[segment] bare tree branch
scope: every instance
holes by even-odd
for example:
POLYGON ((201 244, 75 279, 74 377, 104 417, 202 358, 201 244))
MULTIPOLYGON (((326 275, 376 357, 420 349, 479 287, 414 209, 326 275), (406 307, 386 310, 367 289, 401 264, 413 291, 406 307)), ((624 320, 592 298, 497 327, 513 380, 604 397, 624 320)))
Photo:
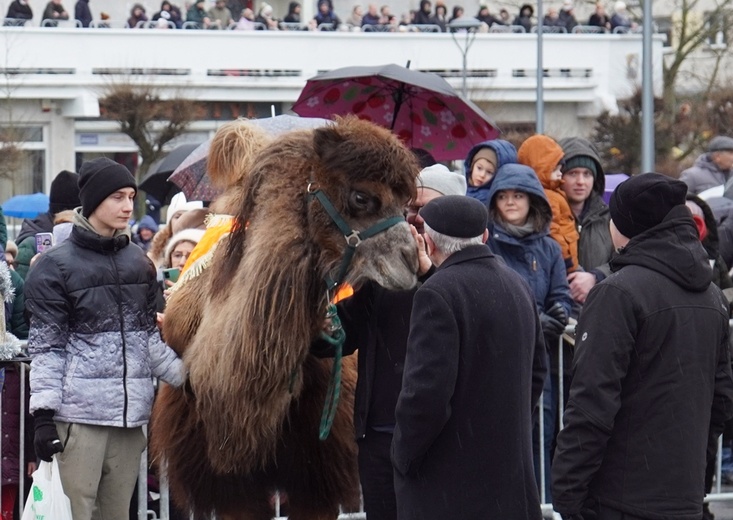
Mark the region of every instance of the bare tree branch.
POLYGON ((149 84, 135 84, 130 80, 114 83, 107 87, 100 101, 100 107, 104 117, 118 121, 122 132, 130 137, 139 149, 144 163, 138 171, 138 181, 146 173, 151 163, 163 156, 165 145, 183 133, 198 114, 199 102, 182 98, 164 99, 156 87, 149 84))

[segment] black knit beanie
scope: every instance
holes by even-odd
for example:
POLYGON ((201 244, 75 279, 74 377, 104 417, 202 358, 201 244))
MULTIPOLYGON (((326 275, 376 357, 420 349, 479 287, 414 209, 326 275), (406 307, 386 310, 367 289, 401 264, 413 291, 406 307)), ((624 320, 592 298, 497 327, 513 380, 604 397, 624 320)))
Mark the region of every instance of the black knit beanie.
POLYGON ((667 215, 674 207, 685 204, 687 187, 685 183, 657 173, 647 173, 635 176, 621 183, 614 191, 609 201, 610 216, 617 229, 627 238, 631 238, 661 223, 667 215))
POLYGON ((129 187, 137 190, 137 186, 134 178, 126 168, 115 161, 102 157, 83 163, 80 169, 79 180, 80 196, 83 216, 88 218, 101 203, 111 194, 123 188, 129 187))
POLYGON ((51 184, 49 199, 49 211, 54 214, 67 210, 73 209, 81 205, 79 194, 79 174, 63 170, 54 179, 51 184))

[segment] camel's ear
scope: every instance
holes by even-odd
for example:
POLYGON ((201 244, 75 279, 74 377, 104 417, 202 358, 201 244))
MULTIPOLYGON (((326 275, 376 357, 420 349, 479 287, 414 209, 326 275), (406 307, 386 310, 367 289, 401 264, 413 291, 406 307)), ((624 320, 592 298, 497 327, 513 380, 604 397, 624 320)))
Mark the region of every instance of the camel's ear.
POLYGON ((330 163, 330 159, 339 153, 340 145, 345 141, 345 137, 338 129, 337 125, 328 125, 314 130, 314 138, 313 136, 314 149, 321 162, 330 163))

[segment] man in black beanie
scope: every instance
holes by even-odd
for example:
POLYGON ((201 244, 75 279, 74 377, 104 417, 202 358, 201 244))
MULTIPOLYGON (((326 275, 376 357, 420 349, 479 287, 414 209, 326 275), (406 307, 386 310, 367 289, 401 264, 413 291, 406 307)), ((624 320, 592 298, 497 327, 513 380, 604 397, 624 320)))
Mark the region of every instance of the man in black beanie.
POLYGON ((49 211, 40 215, 34 219, 24 219, 20 232, 16 240, 18 247, 18 253, 16 259, 16 270, 24 280, 27 275, 31 260, 37 253, 35 238, 36 233, 53 233, 54 222, 56 215, 67 210, 72 210, 80 205, 78 180, 79 182, 79 174, 63 170, 52 180, 49 197, 49 211))
POLYGON ((481 201, 461 195, 451 195, 433 199, 419 211, 424 222, 427 251, 437 270, 416 292, 413 305, 401 393, 398 400, 392 454, 399 520, 442 520, 450 518, 537 520, 542 518, 532 459, 531 417, 538 398, 547 373, 544 342, 534 297, 521 277, 493 255, 484 243, 487 238, 487 209, 481 201), (536 359, 540 359, 541 369, 536 371, 536 359))
POLYGON ((728 303, 720 290, 711 283, 712 272, 691 214, 685 205, 686 184, 663 175, 650 173, 630 178, 616 189, 610 201, 611 233, 618 255, 610 261, 611 274, 591 290, 577 326, 576 346, 570 395, 552 466, 553 507, 566 519, 599 519, 701 518, 703 505, 706 451, 722 430, 723 422, 733 415, 733 384, 728 347, 728 303))
POLYGON ((139 466, 139 457, 146 445, 143 427, 149 420, 153 399, 153 376, 177 387, 185 381, 185 370, 180 359, 162 340, 157 329, 155 308, 156 272, 152 263, 137 245, 131 244, 128 225, 137 188, 133 177, 126 168, 104 157, 84 163, 80 171, 79 182, 82 207, 76 210, 69 239, 41 254, 29 272, 25 288, 27 312, 31 318, 28 349, 32 362, 30 410, 34 417, 34 444, 36 455, 47 462, 56 457, 65 494, 70 498, 73 520, 89 520, 93 517, 114 520, 126 520, 139 466))

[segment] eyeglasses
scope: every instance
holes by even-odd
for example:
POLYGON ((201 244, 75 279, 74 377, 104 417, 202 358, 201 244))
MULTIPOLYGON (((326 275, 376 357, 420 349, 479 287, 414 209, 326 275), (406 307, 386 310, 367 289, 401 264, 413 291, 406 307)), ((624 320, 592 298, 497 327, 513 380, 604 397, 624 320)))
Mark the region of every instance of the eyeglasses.
POLYGON ((172 260, 179 261, 183 260, 187 260, 191 253, 189 252, 173 252, 171 256, 172 260))

